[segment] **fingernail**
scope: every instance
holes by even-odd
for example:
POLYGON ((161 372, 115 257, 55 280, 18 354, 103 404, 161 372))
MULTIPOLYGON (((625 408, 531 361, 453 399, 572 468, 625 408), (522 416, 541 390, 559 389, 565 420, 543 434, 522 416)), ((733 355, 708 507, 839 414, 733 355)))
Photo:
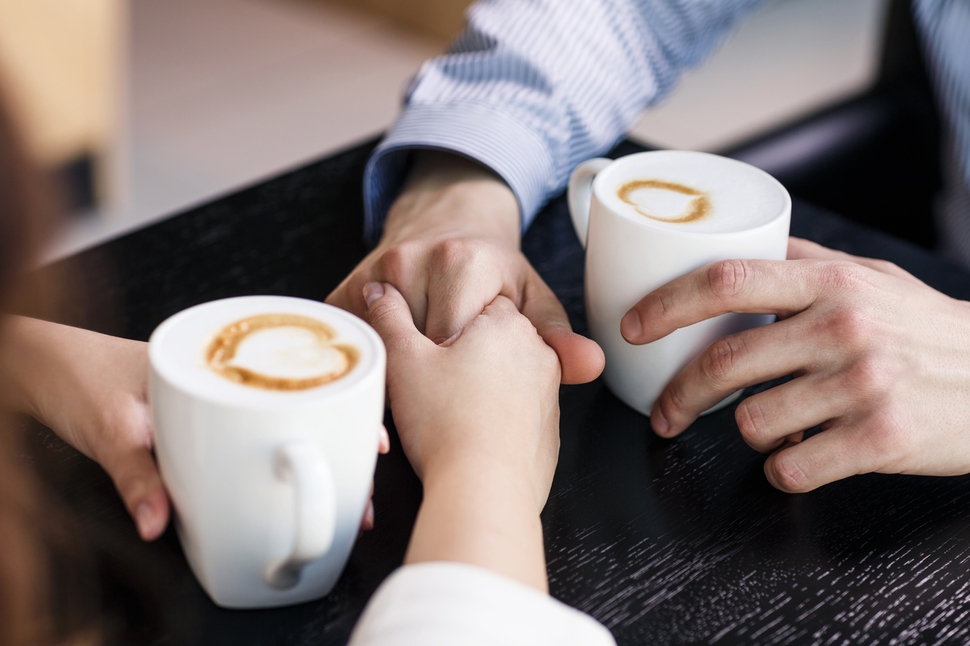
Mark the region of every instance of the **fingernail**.
POLYGON ((642 326, 638 310, 630 310, 623 318, 620 325, 621 333, 626 340, 631 341, 637 340, 642 335, 642 326))
POLYGON ((154 515, 151 504, 144 502, 137 506, 135 515, 137 525, 141 533, 144 533, 148 531, 153 520, 154 515))
POLYGON ((652 425, 656 433, 660 435, 666 435, 669 429, 669 425, 660 408, 659 404, 655 404, 650 416, 651 418, 652 425))
POLYGON ((374 500, 370 499, 367 505, 364 516, 364 525, 368 528, 372 528, 374 524, 375 513, 373 501, 374 500))
POLYGON ((384 289, 383 285, 377 282, 370 282, 365 285, 363 289, 363 293, 366 305, 369 307, 373 302, 384 295, 384 289))

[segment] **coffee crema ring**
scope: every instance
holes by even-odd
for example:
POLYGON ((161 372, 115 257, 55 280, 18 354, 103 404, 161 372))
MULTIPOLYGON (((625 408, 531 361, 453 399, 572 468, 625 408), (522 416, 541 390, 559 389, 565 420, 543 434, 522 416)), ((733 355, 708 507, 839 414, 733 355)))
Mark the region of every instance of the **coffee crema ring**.
POLYGON ((342 378, 353 369, 359 358, 359 351, 353 346, 329 343, 337 335, 330 326, 313 318, 292 314, 261 314, 232 323, 219 332, 208 346, 205 356, 207 364, 218 374, 232 381, 248 386, 281 391, 295 391, 318 387, 342 378), (314 333, 320 346, 336 350, 344 357, 340 366, 325 373, 307 378, 291 378, 266 375, 244 367, 231 364, 242 342, 252 334, 264 330, 282 327, 296 327, 314 333))
POLYGON ((639 213, 644 216, 657 221, 677 224, 695 222, 707 216, 711 210, 710 200, 705 192, 680 184, 662 180, 633 180, 622 185, 617 191, 617 196, 624 202, 632 206, 639 213), (672 218, 665 218, 643 211, 637 203, 631 199, 631 194, 635 191, 649 188, 665 190, 693 197, 686 212, 682 215, 672 218))

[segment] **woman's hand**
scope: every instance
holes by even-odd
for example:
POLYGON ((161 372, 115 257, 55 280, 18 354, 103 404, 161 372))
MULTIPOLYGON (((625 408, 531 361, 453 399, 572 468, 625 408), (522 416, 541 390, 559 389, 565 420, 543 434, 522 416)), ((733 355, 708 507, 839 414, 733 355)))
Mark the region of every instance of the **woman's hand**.
POLYGON ((143 539, 154 540, 162 533, 169 520, 169 501, 152 454, 153 430, 147 392, 148 364, 147 344, 29 318, 7 317, 3 332, 5 336, 0 355, 0 373, 8 386, 3 394, 3 402, 7 407, 30 414, 49 427, 63 440, 100 464, 111 477, 143 539))
POLYGON ((546 579, 539 514, 548 496, 558 457, 558 394, 560 371, 556 353, 545 344, 532 325, 507 298, 499 296, 447 343, 438 346, 415 329, 408 303, 393 286, 370 282, 364 289, 368 320, 383 338, 388 350, 388 389, 391 408, 404 450, 424 486, 425 496, 405 562, 452 560, 480 565, 545 590, 546 579))
MULTIPOLYGON (((61 439, 100 464, 110 476, 144 540, 154 540, 164 531, 170 516, 169 500, 152 453, 153 425, 148 399, 149 360, 146 343, 104 335, 81 329, 23 317, 7 317, 4 342, 0 346, 0 376, 5 382, 2 404, 11 409, 30 414, 54 431, 61 439)), ((369 503, 361 522, 361 530, 369 530, 374 524, 374 507, 369 503)), ((379 453, 386 453, 390 447, 386 431, 381 429, 379 453)))

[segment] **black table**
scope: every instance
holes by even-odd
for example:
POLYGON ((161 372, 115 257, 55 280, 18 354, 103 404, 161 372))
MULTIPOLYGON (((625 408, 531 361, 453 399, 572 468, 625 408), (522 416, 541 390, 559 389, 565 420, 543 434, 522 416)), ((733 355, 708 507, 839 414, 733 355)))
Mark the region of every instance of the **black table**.
MULTIPOLYGON (((668 643, 769 644, 968 643, 970 632, 970 479, 870 475, 853 478, 805 495, 787 495, 770 488, 762 472, 764 458, 742 443, 730 409, 703 418, 677 440, 660 440, 649 431, 647 419, 623 405, 599 382, 562 388, 562 450, 552 494, 543 514, 551 594, 595 617, 611 629, 619 644, 668 643)), ((322 300, 364 254, 360 189, 363 167, 373 144, 366 144, 171 218, 68 259, 43 271, 66 282, 64 322, 143 340, 159 322, 176 311, 211 299, 248 294, 283 294, 322 300)), ((78 533, 95 545, 103 584, 98 593, 122 626, 121 643, 184 644, 343 644, 373 590, 401 561, 420 500, 421 487, 402 454, 388 414, 394 448, 378 462, 375 497, 377 528, 361 537, 336 589, 324 599, 290 608, 231 612, 212 605, 190 573, 171 528, 157 543, 142 544, 104 472, 44 429, 30 422, 28 457, 74 510, 78 533)), ((946 293, 970 299, 970 274, 907 245, 796 201, 793 213, 793 233, 848 252, 891 259, 946 293)), ((582 287, 583 256, 560 196, 542 212, 522 242, 528 257, 566 305, 576 330, 586 332, 582 287)), ((641 150, 624 142, 615 155, 641 150)))

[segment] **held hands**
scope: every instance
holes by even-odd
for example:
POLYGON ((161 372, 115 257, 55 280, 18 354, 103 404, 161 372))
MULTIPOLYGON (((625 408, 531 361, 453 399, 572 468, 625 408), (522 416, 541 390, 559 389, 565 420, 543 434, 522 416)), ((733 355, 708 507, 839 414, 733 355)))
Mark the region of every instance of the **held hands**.
POLYGON ((656 433, 669 438, 682 432, 700 413, 738 389, 789 374, 795 379, 742 401, 735 415, 744 440, 759 451, 772 453, 764 465, 767 477, 774 486, 787 492, 804 492, 847 476, 871 472, 943 475, 970 474, 970 303, 955 300, 931 288, 892 263, 853 256, 792 237, 787 261, 726 261, 714 263, 675 280, 646 296, 622 319, 621 332, 631 344, 649 343, 689 324, 728 312, 769 313, 779 315, 779 322, 728 336, 714 343, 669 383, 652 411, 651 422, 656 433), (818 424, 824 431, 802 442, 802 432, 818 424))
POLYGON ((582 383, 594 379, 603 370, 603 353, 593 341, 572 332, 564 308, 519 250, 519 217, 517 203, 509 187, 485 169, 460 157, 423 150, 418 155, 407 186, 389 213, 381 242, 328 297, 326 301, 363 317, 366 311, 362 288, 369 282, 387 282, 397 286, 407 303, 417 330, 438 344, 454 337, 499 295, 505 296, 531 321, 547 344, 555 350, 561 362, 564 383, 582 383))
POLYGON ((450 342, 439 346, 419 333, 412 321, 407 302, 394 286, 371 282, 366 289, 369 302, 367 319, 384 339, 388 354, 388 390, 390 405, 405 453, 421 480, 458 464, 480 471, 498 471, 527 485, 533 498, 536 514, 545 505, 558 457, 558 397, 560 369, 555 353, 541 340, 530 322, 504 296, 498 296, 450 342))
POLYGON ((540 512, 548 496, 558 457, 558 392, 560 369, 555 353, 542 341, 531 324, 505 296, 498 296, 446 344, 437 345, 417 331, 405 298, 393 286, 370 283, 364 289, 368 320, 383 338, 388 350, 388 393, 391 407, 405 453, 424 485, 424 497, 405 560, 406 564, 431 561, 456 561, 484 567, 544 591, 547 587, 540 512))

